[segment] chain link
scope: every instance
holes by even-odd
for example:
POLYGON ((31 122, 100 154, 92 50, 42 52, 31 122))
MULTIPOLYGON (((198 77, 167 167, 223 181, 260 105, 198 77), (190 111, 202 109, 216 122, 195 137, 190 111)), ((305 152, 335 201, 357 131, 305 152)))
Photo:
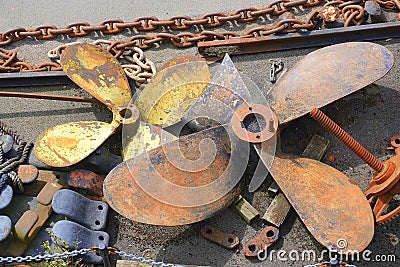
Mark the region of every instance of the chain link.
MULTIPOLYGON (((13 263, 30 262, 35 261, 37 262, 47 260, 45 261, 56 259, 61 259, 59 258, 65 259, 70 257, 81 256, 86 254, 90 252, 95 252, 100 249, 97 247, 93 247, 91 248, 85 248, 68 252, 49 254, 31 256, 7 257, 0 257, 0 263, 13 263)), ((153 266, 164 267, 182 267, 184 266, 172 264, 168 264, 143 257, 138 257, 133 254, 129 254, 125 252, 112 247, 107 248, 108 254, 113 254, 119 255, 122 259, 126 259, 132 261, 143 263, 153 266)))
POLYGON ((151 266, 168 267, 184 267, 180 265, 171 264, 167 264, 163 262, 158 262, 151 259, 149 259, 142 257, 138 257, 133 254, 127 254, 126 252, 122 251, 115 251, 115 254, 119 255, 121 258, 137 262, 144 263, 145 263, 151 266))
MULTIPOLYGON (((121 64, 127 76, 134 80, 138 86, 142 85, 150 80, 156 72, 156 68, 154 63, 149 59, 145 56, 143 50, 137 47, 133 46, 130 47, 126 46, 121 50, 115 50, 114 48, 115 46, 113 42, 109 40, 97 40, 91 43, 105 49, 112 53, 115 58, 129 62, 128 64, 121 64)), ((65 48, 71 45, 75 44, 80 42, 75 42, 63 45, 62 45, 50 50, 47 55, 50 59, 54 61, 59 65, 61 55, 65 48)))
POLYGON ((63 258, 63 259, 80 255, 83 255, 89 252, 93 252, 93 249, 89 249, 83 248, 85 249, 75 250, 68 252, 50 254, 38 255, 21 257, 23 256, 15 257, 0 257, 0 263, 11 263, 15 262, 19 263, 24 262, 30 262, 35 261, 39 262, 39 261, 56 259, 63 258))
MULTIPOLYGON (((225 40, 232 38, 248 38, 279 33, 290 33, 300 31, 310 31, 315 29, 321 18, 318 10, 312 10, 305 20, 293 19, 284 19, 279 21, 271 26, 263 26, 254 28, 244 33, 208 31, 204 29, 220 27, 227 23, 231 24, 253 22, 259 18, 276 17, 297 8, 305 9, 321 5, 325 0, 277 0, 264 7, 252 7, 237 10, 231 13, 209 13, 197 18, 192 18, 188 16, 176 16, 162 21, 156 17, 141 17, 129 22, 121 20, 106 20, 98 24, 91 25, 85 22, 72 23, 63 28, 58 28, 53 25, 42 25, 30 30, 23 28, 13 29, 0 34, 0 47, 6 46, 28 37, 33 39, 42 40, 53 39, 60 35, 66 35, 70 38, 86 36, 94 32, 104 35, 116 34, 128 29, 133 35, 126 41, 116 41, 109 45, 108 49, 117 59, 127 47, 137 47, 141 49, 148 49, 154 46, 169 43, 178 48, 185 48, 193 46, 202 41, 225 40), (187 32, 173 33, 173 31, 191 30, 193 28, 200 33, 187 32), (151 36, 144 33, 159 31, 151 36)), ((45 62, 35 67, 25 62, 17 61, 17 52, 0 48, 0 70, 4 72, 47 71, 61 70, 60 65, 55 62, 45 62)), ((341 11, 345 26, 362 24, 364 20, 363 0, 328 0, 323 6, 337 6, 341 11)), ((382 6, 389 9, 400 9, 400 0, 375 0, 382 6)), ((139 83, 149 75, 144 74, 134 80, 139 83)), ((133 66, 128 75, 137 75, 137 68, 133 66)))
MULTIPOLYGON (((151 35, 136 34, 125 41, 117 41, 108 46, 109 51, 114 53, 117 58, 122 54, 126 47, 137 47, 141 49, 148 49, 157 44, 169 43, 179 48, 191 47, 201 41, 222 40, 234 37, 246 38, 256 36, 297 31, 302 29, 311 30, 316 26, 315 20, 310 24, 309 18, 305 21, 283 21, 272 29, 268 27, 260 27, 240 35, 234 32, 219 32, 203 30, 207 28, 215 28, 227 23, 245 23, 254 21, 263 16, 278 16, 297 7, 309 8, 321 4, 324 0, 279 0, 269 4, 265 7, 255 7, 240 9, 231 13, 210 13, 198 18, 192 18, 188 16, 172 17, 166 20, 161 20, 156 17, 141 17, 127 23, 121 20, 106 20, 98 24, 92 25, 85 22, 72 23, 63 28, 58 28, 53 25, 42 25, 30 30, 23 28, 16 28, 0 34, 0 47, 16 42, 28 37, 38 40, 46 40, 53 39, 60 35, 66 35, 70 38, 85 36, 95 32, 105 35, 119 33, 128 28, 133 33, 161 30, 162 32, 151 35), (172 31, 194 29, 202 29, 201 33, 184 32, 173 34, 172 31)), ((0 67, 0 71, 11 72, 40 71, 52 71, 61 70, 60 65, 55 62, 45 62, 35 67, 25 62, 17 62, 17 52, 0 48, 0 67)), ((142 74, 134 79, 140 84, 150 74, 142 74)), ((137 75, 137 70, 134 66, 127 75, 137 75)), ((49 56, 58 57, 61 51, 51 51, 55 53, 49 56)))
POLYGON ((39 40, 46 39, 53 39, 60 35, 65 35, 72 37, 86 36, 93 32, 99 32, 105 35, 120 33, 125 29, 129 29, 133 32, 144 31, 146 32, 159 30, 161 27, 163 31, 180 30, 186 30, 194 27, 201 28, 213 28, 218 27, 228 22, 236 22, 241 23, 253 21, 260 17, 268 15, 274 16, 278 16, 283 13, 289 11, 293 7, 311 7, 321 4, 323 0, 278 0, 269 4, 265 7, 253 7, 238 10, 232 13, 210 13, 198 18, 192 18, 188 16, 184 16, 172 17, 165 20, 161 20, 156 17, 145 17, 137 18, 131 22, 125 22, 121 20, 106 20, 98 24, 92 25, 88 23, 84 22, 73 23, 68 25, 64 28, 58 28, 53 25, 42 25, 32 30, 27 30, 23 28, 12 29, 4 33, 0 33, 0 46, 5 46, 9 44, 23 39, 27 37, 35 38, 39 40))

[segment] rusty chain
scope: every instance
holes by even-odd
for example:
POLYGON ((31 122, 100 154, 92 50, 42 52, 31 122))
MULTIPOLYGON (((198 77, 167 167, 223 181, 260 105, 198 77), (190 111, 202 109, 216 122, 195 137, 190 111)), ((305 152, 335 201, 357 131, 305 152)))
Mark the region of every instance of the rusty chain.
MULTIPOLYGON (((231 13, 210 13, 198 18, 192 18, 188 16, 177 16, 162 21, 156 17, 141 17, 129 22, 121 20, 106 20, 98 24, 92 25, 86 22, 72 23, 63 28, 58 28, 53 25, 42 25, 30 30, 23 28, 13 29, 0 34, 0 46, 3 47, 26 38, 30 38, 38 40, 48 40, 53 39, 60 35, 65 35, 70 38, 86 36, 94 32, 106 35, 120 33, 125 30, 135 34, 126 41, 115 41, 106 48, 118 59, 129 48, 136 47, 147 50, 157 44, 169 43, 178 48, 190 47, 202 41, 223 40, 231 38, 246 38, 269 35, 279 33, 289 33, 304 30, 310 31, 315 29, 321 18, 319 11, 313 11, 303 20, 288 18, 279 21, 268 27, 263 26, 254 28, 242 34, 234 32, 221 32, 206 30, 205 29, 219 27, 227 23, 244 23, 253 22, 260 18, 277 17, 296 8, 308 8, 321 5, 324 0, 277 0, 263 7, 252 7, 237 10, 231 13), (193 30, 191 29, 203 30, 199 33, 187 32, 172 33, 176 31, 193 30), (146 35, 145 32, 157 32, 152 35, 146 35)), ((0 48, 0 66, 0 71, 7 72, 40 71, 61 70, 60 65, 56 62, 48 62, 33 66, 25 62, 17 61, 17 52, 0 48)), ((341 11, 344 22, 344 26, 359 25, 363 22, 364 18, 363 0, 335 0, 326 2, 324 6, 337 6, 341 11)), ((400 9, 400 0, 376 0, 382 6, 392 9, 400 9)))
MULTIPOLYGON (((122 61, 121 64, 122 67, 127 76, 134 80, 138 87, 145 83, 150 79, 151 79, 156 72, 156 68, 155 65, 149 58, 145 57, 143 50, 137 47, 125 47, 122 54, 114 55, 117 59, 122 61), (129 64, 124 63, 123 60, 124 60, 129 64)), ((49 51, 47 55, 50 59, 54 61, 58 64, 60 64, 60 58, 63 51, 67 46, 78 43, 79 42, 73 42, 63 45, 61 45, 49 51)), ((91 43, 93 44, 108 50, 108 49, 114 42, 110 40, 97 40, 91 43)))

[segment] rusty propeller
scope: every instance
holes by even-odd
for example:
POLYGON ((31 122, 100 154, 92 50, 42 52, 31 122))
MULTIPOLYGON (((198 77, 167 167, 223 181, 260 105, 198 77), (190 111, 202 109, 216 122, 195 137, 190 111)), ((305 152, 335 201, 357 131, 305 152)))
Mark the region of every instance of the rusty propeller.
MULTIPOLYGON (((331 250, 338 249, 337 241, 343 239, 347 240, 347 247, 338 247, 343 254, 355 249, 361 251, 371 242, 374 230, 373 216, 369 205, 361 189, 342 173, 325 164, 307 159, 284 155, 280 155, 272 161, 275 150, 275 135, 268 134, 266 130, 276 130, 278 123, 267 105, 259 105, 257 97, 249 95, 249 90, 240 83, 236 69, 229 67, 217 72, 211 83, 184 117, 185 121, 198 117, 203 117, 197 125, 212 127, 184 137, 154 149, 135 158, 130 159, 116 167, 107 177, 104 184, 105 197, 111 206, 121 214, 136 221, 159 225, 175 225, 191 223, 208 218, 233 201, 239 190, 238 163, 245 162, 249 142, 254 145, 260 157, 309 230, 319 242, 331 250), (201 142, 205 139, 214 141, 214 157, 205 168, 196 169, 196 160, 203 159, 206 152, 212 151, 212 146, 202 147, 201 142), (250 115, 261 115, 264 125, 261 131, 252 131, 245 126, 245 118, 250 115), (230 90, 214 90, 216 85, 230 90), (232 175, 231 179, 226 180, 224 175, 232 175), (225 105, 216 105, 216 101, 225 105)), ((282 124, 303 115, 316 106, 321 107, 360 89, 385 75, 390 69, 393 63, 393 57, 389 51, 383 47, 372 43, 349 43, 327 47, 309 54, 280 79, 267 99, 282 124), (311 69, 322 71, 324 75, 311 72, 311 69)), ((225 58, 222 65, 230 65, 230 58, 225 58)))
MULTIPOLYGON (((141 152, 134 148, 134 157, 122 163, 109 173, 104 183, 104 195, 111 206, 126 217, 141 222, 160 225, 175 225, 192 223, 208 218, 231 203, 240 191, 239 182, 247 164, 250 145, 254 144, 263 164, 258 169, 262 171, 262 166, 267 167, 309 230, 320 243, 331 249, 335 249, 335 242, 344 237, 348 243, 346 250, 363 250, 371 240, 373 232, 373 219, 371 210, 361 190, 343 174, 324 164, 292 156, 279 156, 274 159, 278 118, 281 124, 297 118, 308 112, 313 107, 321 107, 357 90, 382 77, 393 65, 393 56, 383 47, 369 43, 349 43, 324 48, 308 55, 278 81, 266 103, 250 93, 249 84, 243 82, 227 56, 211 82, 203 92, 204 84, 185 87, 193 81, 175 73, 182 69, 181 74, 194 73, 196 77, 203 70, 177 65, 175 70, 166 69, 161 78, 155 78, 152 87, 156 94, 147 89, 147 97, 142 93, 136 98, 138 105, 130 101, 131 96, 129 85, 117 61, 108 53, 96 47, 83 44, 71 46, 64 52, 61 62, 68 76, 113 111, 114 120, 110 123, 96 121, 88 122, 74 122, 53 127, 38 138, 36 152, 39 159, 52 166, 67 166, 78 162, 96 149, 122 124, 127 131, 132 130, 131 125, 136 125, 142 112, 144 119, 156 124, 161 119, 169 125, 175 123, 188 108, 184 118, 188 121, 200 117, 203 124, 208 125, 208 121, 218 121, 218 125, 158 146, 142 148, 141 152), (248 128, 246 121, 248 117, 256 117, 257 125, 256 130, 248 128), (336 204, 326 207, 326 195, 334 194, 336 204), (317 189, 325 189, 325 194, 314 193, 308 200, 303 192, 311 193, 317 189), (328 72, 330 76, 313 73, 310 69, 328 72), (176 96, 181 90, 188 94, 188 98, 176 96), (291 177, 289 186, 285 182, 288 176, 296 173, 300 175, 291 177), (185 100, 183 109, 174 104, 185 100), (327 218, 319 219, 319 214, 325 214, 327 218), (162 106, 169 99, 178 99, 162 106), (352 201, 342 201, 350 196, 352 201), (201 94, 199 98, 193 105, 193 101, 201 94), (276 115, 269 109, 268 103, 276 115), (158 108, 147 108, 154 105, 158 108)), ((159 135, 168 134, 155 125, 142 132, 159 135)), ((264 176, 268 173, 264 167, 264 176)))

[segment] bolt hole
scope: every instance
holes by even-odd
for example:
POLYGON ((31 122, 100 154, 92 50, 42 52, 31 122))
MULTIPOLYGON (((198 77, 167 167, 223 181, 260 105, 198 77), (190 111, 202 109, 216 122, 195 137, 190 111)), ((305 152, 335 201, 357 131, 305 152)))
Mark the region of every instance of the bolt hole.
POLYGON ((252 111, 252 107, 249 107, 249 110, 252 111))
POLYGON ((248 131, 252 133, 256 133, 260 132, 266 128, 266 122, 264 116, 260 115, 262 114, 254 113, 253 113, 246 115, 242 122, 242 128, 244 128, 248 131))
POLYGON ((56 175, 56 178, 59 179, 60 179, 60 175, 56 175))
POLYGON ((395 143, 398 144, 400 144, 400 139, 395 139, 395 143))
POLYGON ((232 238, 228 238, 227 242, 228 240, 228 243, 233 243, 234 241, 234 239, 232 238))
POLYGON ((95 223, 96 225, 100 225, 100 221, 98 220, 96 220, 95 223))
POLYGON ((98 208, 99 210, 103 210, 103 206, 101 205, 99 205, 98 208))
POLYGON ((266 232, 266 236, 270 238, 271 237, 273 237, 275 233, 273 232, 275 231, 270 230, 266 232))
POLYGON ((127 108, 123 109, 118 113, 123 117, 123 118, 128 119, 132 117, 133 115, 131 110, 129 109, 125 109, 127 108))
POLYGON ((209 227, 206 231, 207 234, 212 234, 212 231, 209 227))
POLYGON ((249 244, 248 249, 253 252, 256 250, 256 246, 254 245, 250 245, 249 244))
POLYGON ((259 138, 262 136, 258 135, 256 137, 257 139, 261 139, 259 138))
POLYGON ((99 236, 98 238, 99 240, 104 241, 104 236, 99 236))
POLYGON ((163 120, 163 118, 160 118, 160 120, 163 120))

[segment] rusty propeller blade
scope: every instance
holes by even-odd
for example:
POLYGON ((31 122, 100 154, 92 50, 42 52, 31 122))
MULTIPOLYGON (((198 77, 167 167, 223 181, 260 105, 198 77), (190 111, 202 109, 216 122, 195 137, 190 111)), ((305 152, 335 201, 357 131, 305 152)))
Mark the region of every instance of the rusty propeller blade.
POLYGON ((284 123, 290 121, 308 113, 315 107, 321 107, 333 102, 370 84, 383 77, 391 68, 394 62, 393 56, 389 50, 380 45, 368 42, 351 42, 349 43, 338 44, 319 49, 309 54, 302 59, 279 79, 273 88, 268 98, 270 106, 278 117, 280 123, 284 123))
POLYGON ((218 126, 203 131, 182 137, 178 140, 167 143, 120 164, 109 173, 104 182, 104 197, 111 207, 124 216, 130 219, 147 224, 172 226, 193 223, 207 218, 231 204, 240 191, 237 185, 245 168, 236 163, 241 161, 250 151, 241 145, 249 145, 242 142, 230 142, 228 131, 224 126, 218 126), (205 140, 212 141, 202 143, 205 140))
MULTIPOLYGON (((337 249, 341 254, 346 254, 356 250, 360 252, 364 250, 372 240, 374 233, 374 219, 371 208, 361 189, 344 174, 330 166, 315 160, 286 155, 276 155, 270 173, 297 213, 307 228, 317 241, 332 251, 337 249), (341 245, 343 242, 346 246, 341 245)), ((258 143, 255 147, 262 161, 263 159, 263 145, 258 143)))

